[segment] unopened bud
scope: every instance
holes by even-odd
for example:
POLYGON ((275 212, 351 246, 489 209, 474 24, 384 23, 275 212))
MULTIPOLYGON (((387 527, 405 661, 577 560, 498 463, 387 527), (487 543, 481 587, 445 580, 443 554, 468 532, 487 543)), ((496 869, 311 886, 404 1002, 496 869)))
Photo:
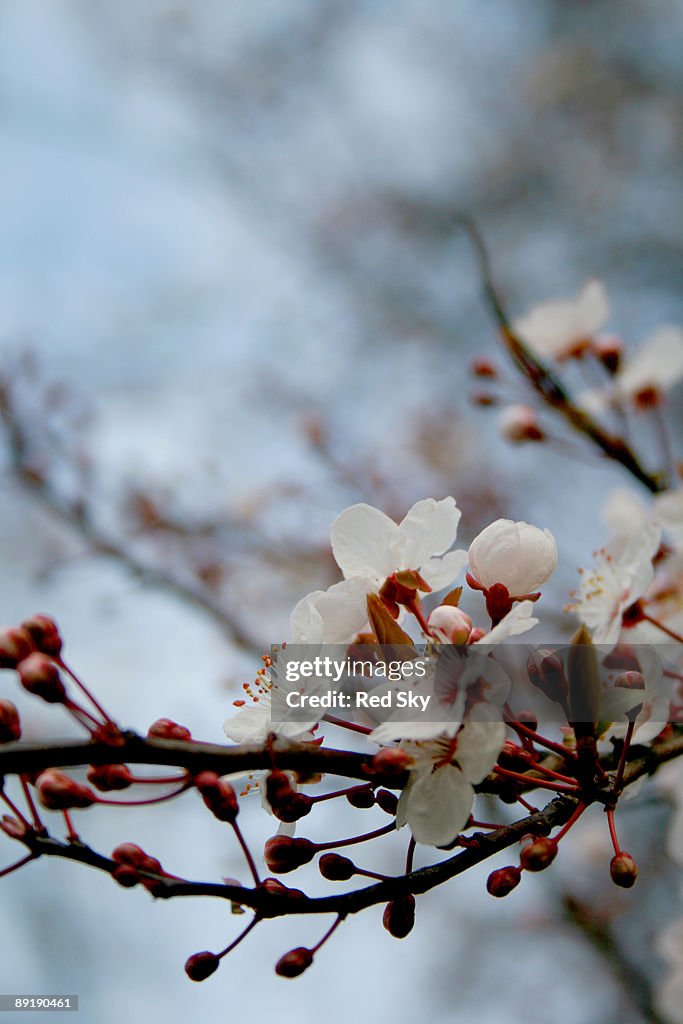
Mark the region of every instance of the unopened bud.
POLYGON ((391 901, 386 905, 383 915, 383 926, 394 938, 401 939, 406 937, 413 929, 415 920, 415 897, 410 893, 391 901))
POLYGON ((61 680, 58 668, 48 655, 38 652, 34 652, 20 662, 17 668, 22 686, 29 692, 41 698, 49 703, 62 703, 66 695, 65 687, 61 680))
POLYGON ((433 610, 428 619, 429 632, 444 643, 459 645, 468 643, 472 631, 473 625, 471 617, 457 607, 450 605, 441 605, 433 610))
POLYGON ((349 804, 358 809, 368 809, 374 806, 375 802, 375 792, 368 786, 360 786, 354 788, 347 792, 346 797, 349 804))
POLYGON ((150 737, 172 740, 190 741, 192 738, 190 730, 183 726, 167 718, 160 718, 149 727, 147 735, 150 737))
POLYGON ((637 671, 625 671, 617 675, 614 681, 614 686, 634 690, 645 690, 645 681, 643 675, 637 671))
POLYGON ((66 810, 78 808, 86 808, 98 801, 94 791, 87 786, 77 782, 59 769, 48 769, 40 774, 36 782, 36 787, 40 802, 43 807, 52 810, 66 810))
POLYGON ((217 819, 229 823, 234 822, 239 812, 239 804, 233 787, 220 779, 215 772, 205 771, 200 773, 194 778, 194 782, 203 799, 206 806, 217 819))
POLYGON ((129 864, 118 864, 112 871, 112 878, 120 885, 125 888, 131 888, 135 886, 141 881, 140 876, 136 868, 129 864))
POLYGON ((396 816, 398 805, 398 797, 393 793, 385 789, 379 789, 376 794, 376 804, 386 813, 392 816, 396 816))
POLYGON ((187 975, 192 981, 199 982, 206 980, 209 977, 217 970, 220 964, 220 958, 214 953, 208 951, 204 951, 195 954, 189 957, 185 964, 185 971, 187 975))
POLYGON ((264 849, 264 858, 269 870, 278 874, 290 872, 311 861, 317 851, 316 845, 305 838, 298 838, 281 835, 277 835, 267 840, 264 849))
POLYGON ((27 826, 16 818, 9 815, 3 815, 0 824, 0 830, 9 837, 13 839, 22 839, 27 833, 27 826))
POLYGON ((0 699, 0 744, 12 742, 19 740, 21 736, 21 725, 18 711, 15 705, 11 702, 4 699, 0 699))
POLYGON ((557 855, 558 849, 558 845, 556 841, 548 837, 538 837, 524 846, 521 852, 520 859, 521 866, 526 870, 534 872, 542 871, 550 865, 557 855))
POLYGON ((552 651, 539 649, 530 656, 527 663, 527 671, 530 682, 546 696, 550 699, 564 706, 566 703, 568 691, 568 684, 564 671, 562 660, 552 651))
POLYGON ((63 644, 58 628, 53 619, 46 615, 36 614, 23 622, 22 627, 30 636, 38 651, 56 657, 60 655, 63 644))
POLYGON ((497 396, 490 392, 482 391, 475 391, 470 394, 470 400, 472 404, 482 407, 490 407, 499 404, 499 400, 497 396))
POLYGON ((478 378, 495 379, 498 375, 498 371, 493 361, 486 357, 476 357, 472 360, 471 367, 472 373, 478 378))
POLYGON ((375 773, 387 776, 401 776, 413 763, 413 758, 406 752, 399 748, 391 748, 387 747, 380 750, 373 756, 371 771, 375 773))
POLYGON ((333 881, 345 881, 351 878, 355 873, 355 865, 349 858, 333 853, 328 853, 321 857, 318 865, 321 875, 328 880, 333 881))
POLYGON ((623 344, 620 338, 612 335, 601 335, 591 340, 591 350, 596 357, 600 360, 605 368, 612 375, 616 374, 620 366, 623 349, 623 344))
POLYGON ((270 894, 285 897, 294 900, 305 898, 305 894, 302 890, 285 886, 282 882, 274 878, 265 878, 261 884, 261 887, 270 894))
POLYGON ((299 947, 289 951, 282 956, 277 963, 275 968, 276 974, 282 977, 293 978, 302 974, 313 962, 314 957, 312 951, 304 947, 299 947))
POLYGON ((127 765, 121 763, 105 765, 90 765, 87 774, 87 781, 99 790, 105 792, 122 790, 129 787, 133 781, 131 772, 127 765))
POLYGON ((532 731, 537 731, 538 725, 538 719, 536 714, 532 711, 527 709, 523 709, 516 714, 516 721, 532 731))
POLYGON ((635 884, 638 874, 638 868, 632 856, 623 850, 612 858, 610 865, 610 872, 613 882, 617 885, 623 888, 630 888, 635 884))
POLYGON ((136 844, 126 842, 118 845, 111 854, 111 859, 120 864, 130 865, 136 867, 141 867, 143 862, 147 860, 147 855, 143 849, 136 844))
POLYGON ((0 668, 14 668, 35 649, 31 637, 24 629, 16 627, 5 627, 0 629, 0 668))
POLYGON ((288 823, 292 823, 299 820, 310 812, 313 805, 313 801, 311 797, 305 794, 292 791, 291 795, 287 798, 282 800, 273 810, 274 815, 281 821, 288 823))
POLYGON ((529 406, 521 405, 508 406, 501 414, 499 421, 499 430, 503 438, 514 443, 539 442, 545 440, 545 435, 540 426, 536 411, 529 406))
POLYGON ((519 867, 511 866, 507 866, 492 872, 488 877, 486 885, 487 890, 492 896, 500 898, 507 896, 519 883, 521 878, 521 871, 519 867))

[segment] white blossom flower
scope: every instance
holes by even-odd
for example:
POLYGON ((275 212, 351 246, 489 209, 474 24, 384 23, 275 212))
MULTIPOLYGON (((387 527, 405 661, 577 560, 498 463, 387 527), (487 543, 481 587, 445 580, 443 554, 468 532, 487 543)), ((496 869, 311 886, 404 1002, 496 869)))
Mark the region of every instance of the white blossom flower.
POLYGON ((505 739, 505 726, 499 721, 481 720, 476 705, 468 720, 454 736, 444 736, 422 742, 404 744, 404 748, 414 759, 408 782, 399 799, 397 815, 397 827, 409 825, 416 841, 435 846, 443 846, 452 841, 467 824, 475 796, 473 786, 482 781, 494 766, 505 739))
POLYGON ((541 356, 561 360, 581 354, 590 344, 593 337, 604 326, 609 314, 609 304, 604 286, 599 280, 592 280, 586 283, 574 299, 550 301, 533 307, 526 315, 515 322, 514 329, 526 344, 541 356))
POLYGON ((532 407, 527 405, 515 404, 506 407, 501 413, 499 419, 499 430, 503 438, 514 443, 535 442, 542 441, 545 436, 539 422, 538 415, 532 407))
POLYGON ((486 527, 469 546, 468 557, 471 575, 484 591, 498 584, 504 585, 511 597, 524 597, 536 591, 551 575, 557 564, 557 545, 551 532, 523 522, 500 519, 486 527))
POLYGON ((683 551, 683 487, 656 496, 653 503, 654 507, 654 517, 666 532, 669 539, 677 551, 683 551))
POLYGON ((443 589, 455 579, 465 564, 466 556, 464 551, 449 551, 455 540, 461 513, 452 496, 441 500, 425 499, 414 504, 399 525, 379 510, 362 503, 347 508, 334 521, 331 528, 331 537, 333 554, 345 578, 365 580, 369 592, 378 589, 386 578, 401 570, 416 570, 433 590, 443 589))
POLYGON ((683 330, 674 326, 663 326, 654 332, 625 364, 614 377, 614 389, 619 398, 646 405, 652 404, 658 397, 667 392, 683 377, 683 330))
POLYGON ((622 617, 626 609, 642 597, 654 579, 653 559, 659 547, 662 528, 650 522, 639 529, 630 539, 624 540, 615 548, 610 545, 595 553, 595 567, 589 572, 581 571, 581 581, 573 603, 567 608, 574 611, 591 632, 594 643, 613 646, 617 643, 622 627, 622 617))
POLYGON ((631 688, 634 680, 628 678, 629 674, 610 670, 603 666, 603 676, 606 671, 600 695, 599 719, 604 725, 600 739, 609 741, 611 750, 611 739, 623 739, 626 735, 629 719, 633 719, 635 724, 634 734, 635 742, 643 744, 651 742, 662 730, 670 718, 670 688, 665 682, 663 664, 656 650, 642 645, 635 648, 625 648, 629 663, 633 665, 630 673, 643 688, 631 688))

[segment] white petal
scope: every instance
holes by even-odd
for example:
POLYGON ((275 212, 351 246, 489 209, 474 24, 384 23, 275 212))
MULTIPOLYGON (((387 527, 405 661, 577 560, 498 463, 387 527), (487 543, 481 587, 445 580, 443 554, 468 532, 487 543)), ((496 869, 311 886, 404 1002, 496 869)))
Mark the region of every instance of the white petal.
POLYGON ((438 501, 430 498, 419 501, 413 505, 402 521, 399 527, 399 567, 406 569, 418 569, 433 556, 440 555, 448 550, 454 543, 461 514, 452 496, 438 501))
POLYGON ((657 496, 654 500, 655 515, 658 522, 662 525, 669 535, 675 547, 679 550, 683 549, 683 488, 657 496))
POLYGON ((683 375, 683 330, 674 326, 666 326, 655 331, 617 375, 616 382, 619 391, 626 396, 631 396, 648 387, 653 387, 663 391, 669 390, 683 375))
POLYGON ((609 304, 606 290, 604 284, 596 278, 586 283, 577 297, 577 317, 578 325, 586 337, 590 337, 603 327, 609 316, 609 304))
POLYGON ((400 819, 396 821, 398 826, 405 821, 409 824, 416 841, 435 846, 445 845, 454 839, 467 823, 474 799, 474 792, 462 773, 455 767, 448 765, 431 772, 414 773, 399 801, 400 819))
POLYGON ((264 741, 270 732, 274 731, 270 722, 270 711, 269 704, 260 704, 243 708, 235 715, 227 719, 224 724, 224 730, 227 737, 237 743, 259 743, 264 741))
POLYGON ((384 579, 398 568, 396 561, 399 527, 381 511, 362 502, 346 509, 333 521, 331 528, 331 538, 333 554, 345 578, 357 576, 372 577, 384 579))
POLYGON ((346 643, 351 641, 359 632, 363 631, 368 619, 367 606, 367 596, 375 586, 375 580, 359 577, 355 577, 341 582, 332 586, 326 591, 319 593, 315 600, 316 609, 321 618, 323 631, 322 636, 322 643, 346 643))
POLYGON ((460 575, 467 563, 467 552, 462 549, 446 553, 442 558, 432 558, 421 566, 421 575, 435 593, 447 587, 451 586, 460 575))
POLYGON ((323 642, 323 619, 316 606, 316 601, 325 592, 321 591, 315 591, 307 596, 297 603, 290 616, 290 635, 293 643, 316 644, 323 642))
POLYGON ((474 784, 481 782, 491 770, 495 764, 505 739, 505 727, 501 721, 492 720, 494 709, 489 706, 476 705, 458 736, 458 743, 455 758, 468 780, 474 784))

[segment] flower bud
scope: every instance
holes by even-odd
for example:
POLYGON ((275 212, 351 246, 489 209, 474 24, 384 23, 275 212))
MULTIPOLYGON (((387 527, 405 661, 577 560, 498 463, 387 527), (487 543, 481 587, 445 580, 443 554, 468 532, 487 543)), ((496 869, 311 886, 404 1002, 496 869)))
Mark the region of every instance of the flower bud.
POLYGON ((15 627, 5 627, 0 629, 0 668, 14 668, 35 649, 31 637, 24 629, 15 627))
POLYGON ((347 792, 346 799, 350 805, 358 809, 367 809, 373 807, 375 803, 375 792, 368 786, 364 786, 355 787, 347 792))
POLYGON ((0 830, 9 837, 13 839, 22 839, 27 833, 27 826, 16 818, 9 815, 3 815, 0 821, 0 830))
POLYGON ((507 866, 492 872, 487 879, 486 887, 489 894, 495 897, 501 898, 508 895, 519 883, 521 878, 521 871, 519 867, 511 866, 507 866))
POLYGON ((139 868, 149 857, 142 848, 136 844, 126 842, 118 845, 111 854, 111 859, 120 864, 124 864, 139 868))
POLYGON ((128 788, 132 782, 132 774, 126 764, 115 764, 105 765, 90 765, 87 772, 87 781, 101 792, 118 791, 128 788))
POLYGON ((203 799, 206 806, 217 819, 229 823, 234 822, 239 812, 239 804, 234 790, 231 785, 221 780, 215 772, 205 771, 200 773, 194 778, 194 782, 203 799))
POLYGON ((643 675, 638 671, 632 671, 619 672, 614 681, 614 686, 634 690, 645 690, 645 681, 643 675))
POLYGON ((281 800, 279 804, 273 808, 274 815, 281 821, 288 823, 294 822, 307 815, 311 810, 313 805, 313 801, 311 797, 305 794, 292 791, 289 797, 281 800))
POLYGON ((34 652, 20 662, 17 668, 22 686, 29 692, 41 698, 49 703, 62 703, 66 695, 65 687, 61 680, 58 668, 48 655, 38 652, 34 652))
POLYGON ((568 690, 568 682, 565 676, 562 660, 550 650, 538 649, 527 660, 527 672, 530 682, 548 698, 563 706, 566 705, 568 690))
POLYGON ((120 885, 125 888, 131 888, 135 886, 141 881, 140 876, 136 868, 129 864, 118 864, 112 871, 112 878, 120 885))
POLYGON ((56 657, 60 655, 63 644, 58 628, 53 619, 46 615, 36 614, 23 622, 22 627, 30 636, 37 650, 43 653, 56 657))
POLYGON ((507 407, 500 416, 499 423, 499 428, 502 438, 514 443, 537 442, 545 440, 545 435, 539 423, 535 410, 529 406, 521 405, 513 405, 507 407))
POLYGON ((285 897, 289 899, 298 900, 302 898, 306 898, 305 894, 302 890, 286 886, 277 879, 273 878, 265 878, 261 884, 261 887, 270 894, 285 897))
POLYGON ((220 958, 214 953, 208 951, 204 951, 195 954, 189 957, 185 964, 185 971, 190 980, 197 982, 204 981, 214 973, 218 968, 220 964, 220 958))
POLYGON ((532 711, 528 709, 521 709, 516 715, 516 721, 527 728, 534 732, 536 732, 538 728, 538 719, 536 714, 532 711))
POLYGON ((0 744, 7 743, 19 740, 21 736, 21 725, 18 711, 15 705, 9 701, 4 699, 0 699, 0 744))
POLYGON ((635 884, 638 874, 638 868, 632 856, 624 851, 621 851, 613 857, 610 864, 610 872, 613 882, 617 885, 623 888, 630 888, 635 884))
POLYGON ((551 532, 522 521, 499 519, 488 526, 474 539, 467 551, 471 576, 482 589, 488 590, 498 583, 506 588, 511 598, 524 596, 536 591, 552 575, 557 563, 557 545, 551 532))
POLYGON ((160 718, 153 723, 149 728, 147 733, 148 737, 172 740, 188 741, 192 739, 191 732, 184 726, 178 724, 167 718, 160 718))
POLYGON ((498 371, 493 361, 486 357, 476 357, 472 360, 471 367, 472 373, 477 377, 481 378, 494 379, 498 377, 498 371))
POLYGON ((398 797, 393 793, 385 789, 380 789, 376 794, 376 804, 386 813, 392 816, 396 816, 398 805, 398 797))
POLYGON ((317 851, 316 845, 305 838, 298 838, 281 835, 276 835, 267 840, 264 849, 264 858, 269 870, 275 873, 288 873, 311 861, 317 851))
POLYGON ((345 881, 351 878, 355 873, 355 865, 349 858, 333 853, 327 853, 321 857, 318 865, 321 875, 328 880, 333 881, 345 881))
POLYGON ((312 951, 304 947, 299 947, 289 951, 282 956, 277 963, 275 968, 276 974, 282 977, 291 978, 297 977, 305 971, 313 962, 314 957, 312 951))
POLYGON ((415 897, 410 893, 391 901, 386 905, 383 915, 383 926, 394 938, 401 939, 406 937, 413 929, 415 920, 415 897))
POLYGON ((89 787, 74 780, 61 770, 52 768, 44 771, 40 774, 36 782, 36 787, 41 805, 49 810, 65 810, 89 807, 97 801, 96 795, 89 787))
POLYGON ((268 775, 266 779, 266 795, 268 802, 272 808, 276 807, 280 800, 289 798, 294 791, 291 782, 290 777, 283 771, 274 768, 268 775))
POLYGON ((413 757, 400 748, 394 748, 386 747, 378 751, 373 757, 371 771, 378 774, 391 777, 398 777, 403 775, 413 763, 413 757))
POLYGON ((428 626, 431 633, 444 643, 460 645, 465 644, 469 641, 473 626, 471 617, 457 607, 450 605, 441 605, 433 610, 428 619, 428 626))
POLYGON ((591 345, 591 350, 595 356, 599 359, 607 371, 612 375, 616 374, 620 366, 623 349, 623 344, 620 338, 612 335, 600 335, 592 340, 591 345))
POLYGON ((556 841, 548 837, 538 837, 530 842, 521 850, 520 861, 522 868, 529 871, 536 872, 541 871, 548 867, 556 857, 558 850, 558 845, 556 841))

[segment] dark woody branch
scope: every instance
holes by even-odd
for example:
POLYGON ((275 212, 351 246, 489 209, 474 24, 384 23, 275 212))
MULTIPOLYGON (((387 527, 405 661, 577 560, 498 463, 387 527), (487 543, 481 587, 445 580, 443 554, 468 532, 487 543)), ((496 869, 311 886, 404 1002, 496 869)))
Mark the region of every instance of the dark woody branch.
MULTIPOLYGON (((164 899, 185 896, 207 896, 224 899, 252 909, 263 919, 288 915, 335 913, 343 917, 408 894, 419 895, 440 885, 518 842, 527 834, 543 835, 566 823, 578 805, 577 797, 563 796, 554 799, 541 810, 489 833, 477 833, 463 850, 436 864, 352 892, 316 898, 299 895, 295 898, 260 886, 248 888, 233 884, 196 882, 164 876, 146 875, 155 881, 154 896, 164 899)), ((195 770, 199 765, 225 771, 229 760, 231 771, 271 766, 276 755, 278 766, 309 772, 322 770, 356 778, 367 777, 368 756, 312 747, 304 744, 290 744, 280 750, 275 746, 226 748, 174 742, 141 740, 136 737, 127 740, 129 752, 137 751, 138 763, 171 764, 195 770)), ((93 755, 100 764, 107 753, 111 760, 112 748, 97 744, 66 744, 52 748, 29 748, 24 756, 18 744, 0 754, 0 772, 27 770, 32 758, 40 756, 41 765, 92 763, 93 755)), ((683 755, 683 728, 672 728, 667 735, 647 748, 633 747, 623 777, 624 788, 644 776, 653 774, 662 764, 683 755)), ((35 857, 52 856, 79 862, 111 874, 118 865, 79 842, 65 843, 45 835, 29 832, 20 840, 35 857)), ((394 779, 390 784, 396 789, 401 781, 394 779)), ((590 798, 582 796, 582 803, 592 802, 590 798)))

